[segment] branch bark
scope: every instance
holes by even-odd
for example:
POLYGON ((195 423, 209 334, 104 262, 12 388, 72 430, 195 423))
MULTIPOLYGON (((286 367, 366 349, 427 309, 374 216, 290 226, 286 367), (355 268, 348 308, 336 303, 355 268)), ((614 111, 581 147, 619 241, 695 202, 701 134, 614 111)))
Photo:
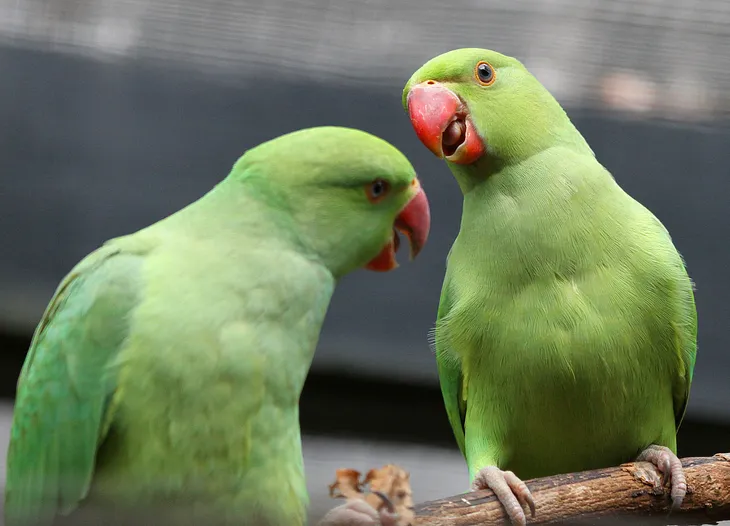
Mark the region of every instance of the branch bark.
MULTIPOLYGON (((536 501, 536 516, 528 519, 528 524, 568 523, 573 524, 629 524, 634 519, 637 524, 705 524, 724 519, 730 519, 730 452, 708 457, 695 457, 682 459, 688 486, 688 492, 680 509, 668 516, 671 506, 668 487, 662 487, 661 476, 651 464, 644 462, 629 463, 617 467, 548 477, 526 481, 536 501)), ((505 524, 505 516, 502 507, 491 490, 483 490, 418 504, 414 526, 456 526, 505 524)))

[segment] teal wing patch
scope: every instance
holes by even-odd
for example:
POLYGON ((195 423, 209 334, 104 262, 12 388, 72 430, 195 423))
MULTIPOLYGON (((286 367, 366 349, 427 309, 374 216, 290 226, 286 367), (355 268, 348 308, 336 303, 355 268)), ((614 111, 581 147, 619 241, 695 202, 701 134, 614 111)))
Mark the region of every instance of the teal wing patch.
POLYGON ((129 331, 130 313, 139 300, 141 258, 104 246, 80 262, 59 285, 35 333, 19 379, 7 458, 7 472, 4 509, 6 526, 49 525, 57 514, 69 514, 87 494, 92 480, 97 449, 105 436, 111 419, 110 403, 116 386, 115 359, 129 331))

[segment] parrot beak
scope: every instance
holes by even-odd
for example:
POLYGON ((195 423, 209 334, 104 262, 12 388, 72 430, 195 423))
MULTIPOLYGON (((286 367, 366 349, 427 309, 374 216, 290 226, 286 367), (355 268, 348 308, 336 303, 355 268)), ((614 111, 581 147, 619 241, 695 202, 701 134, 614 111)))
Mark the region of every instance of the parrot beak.
POLYGON ((416 177, 411 184, 414 190, 412 197, 396 217, 393 227, 393 235, 391 239, 378 255, 366 265, 367 270, 386 272, 398 267, 395 255, 400 245, 398 233, 405 235, 409 239, 410 251, 410 259, 413 260, 421 251, 427 240, 430 229, 430 208, 425 192, 416 177))
POLYGON ((457 164, 472 164, 485 153, 485 145, 476 130, 468 113, 468 109, 456 94, 441 84, 430 80, 412 87, 408 94, 407 101, 409 117, 416 133, 421 142, 438 157, 457 164))

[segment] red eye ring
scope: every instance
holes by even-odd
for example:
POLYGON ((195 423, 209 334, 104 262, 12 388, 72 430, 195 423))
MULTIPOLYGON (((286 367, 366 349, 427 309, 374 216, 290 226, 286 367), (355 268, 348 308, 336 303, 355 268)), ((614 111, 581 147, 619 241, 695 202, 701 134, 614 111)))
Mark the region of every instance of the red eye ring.
POLYGON ((386 181, 382 179, 378 178, 366 186, 366 193, 368 198, 372 203, 376 203, 383 199, 390 191, 390 184, 386 181))

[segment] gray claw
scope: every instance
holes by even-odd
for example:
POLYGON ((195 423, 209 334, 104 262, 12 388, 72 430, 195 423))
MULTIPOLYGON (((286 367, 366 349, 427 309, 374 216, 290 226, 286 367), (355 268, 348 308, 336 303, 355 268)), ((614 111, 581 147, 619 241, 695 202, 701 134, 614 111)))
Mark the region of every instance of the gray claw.
POLYGON ((637 458, 637 460, 650 462, 662 473, 662 485, 669 481, 670 487, 670 493, 672 501, 672 510, 678 509, 681 505, 687 492, 687 485, 681 462, 675 454, 667 447, 655 445, 649 445, 637 458))
POLYGON ((474 489, 491 489, 497 497, 512 524, 518 526, 525 526, 527 521, 525 514, 522 508, 525 504, 529 507, 533 518, 535 514, 535 503, 530 491, 521 479, 510 471, 503 471, 495 466, 487 466, 480 471, 474 479, 474 489))

